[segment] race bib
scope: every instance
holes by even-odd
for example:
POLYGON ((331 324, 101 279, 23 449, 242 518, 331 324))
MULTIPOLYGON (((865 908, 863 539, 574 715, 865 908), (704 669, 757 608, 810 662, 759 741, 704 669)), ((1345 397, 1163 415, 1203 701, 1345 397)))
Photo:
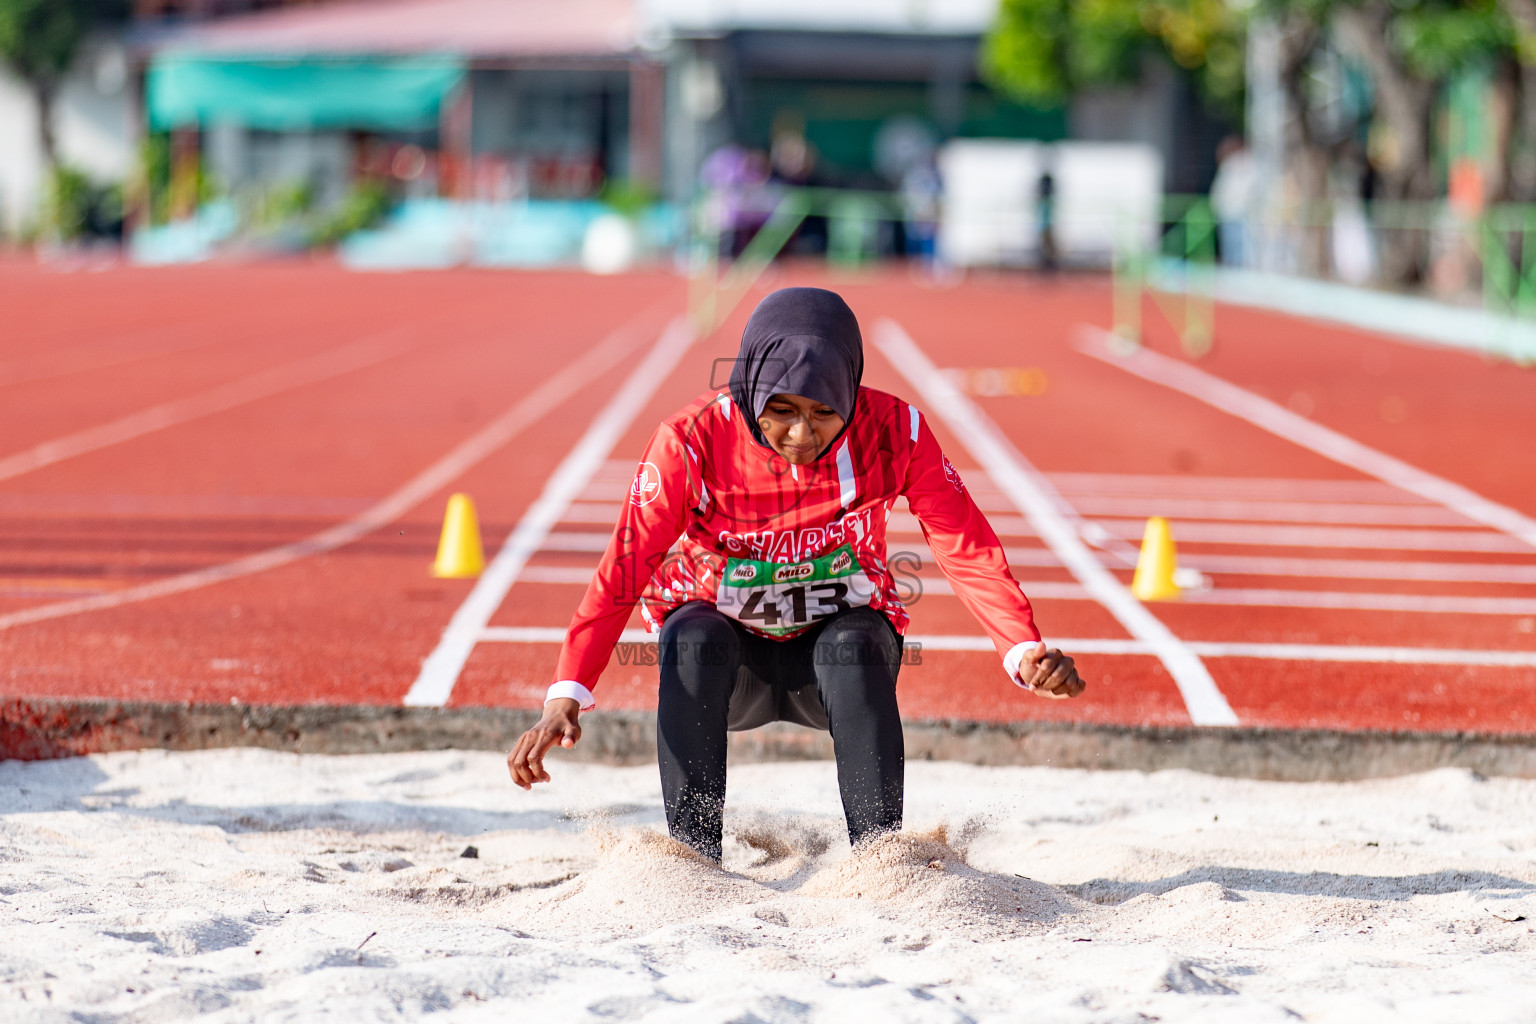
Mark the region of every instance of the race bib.
POLYGON ((756 632, 773 636, 786 636, 800 631, 819 620, 857 606, 868 606, 874 588, 847 544, 814 560, 789 564, 740 559, 726 561, 715 603, 722 612, 756 632))

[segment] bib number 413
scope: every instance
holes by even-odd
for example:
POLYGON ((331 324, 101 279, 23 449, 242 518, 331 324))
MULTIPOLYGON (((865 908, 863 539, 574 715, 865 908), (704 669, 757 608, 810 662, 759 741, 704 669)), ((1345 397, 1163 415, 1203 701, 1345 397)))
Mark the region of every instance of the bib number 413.
POLYGON ((757 623, 765 627, 779 626, 784 618, 789 625, 800 625, 847 610, 851 607, 847 601, 848 587, 845 583, 829 581, 810 585, 796 585, 778 589, 773 594, 767 590, 754 590, 749 594, 737 617, 743 622, 757 623))

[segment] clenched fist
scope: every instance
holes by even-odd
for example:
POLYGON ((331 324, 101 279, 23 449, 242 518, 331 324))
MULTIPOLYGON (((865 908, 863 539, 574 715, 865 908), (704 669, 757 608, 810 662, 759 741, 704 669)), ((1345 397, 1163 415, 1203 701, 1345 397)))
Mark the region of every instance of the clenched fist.
POLYGON ((1058 649, 1046 649, 1043 644, 1037 644, 1033 653, 1027 656, 1018 667, 1021 684, 1038 695, 1053 699, 1066 699, 1078 696, 1085 690, 1086 684, 1078 674, 1073 659, 1058 649))

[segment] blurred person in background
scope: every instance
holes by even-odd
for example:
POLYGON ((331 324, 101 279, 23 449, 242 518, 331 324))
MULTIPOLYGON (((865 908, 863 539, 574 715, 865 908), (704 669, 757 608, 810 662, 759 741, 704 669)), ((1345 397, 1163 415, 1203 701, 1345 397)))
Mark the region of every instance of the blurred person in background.
POLYGON ((1039 269, 1049 274, 1058 268, 1058 252, 1055 231, 1056 182, 1049 164, 1045 164, 1037 181, 1034 195, 1038 230, 1039 269))
POLYGON ((920 161, 912 164, 902 176, 900 191, 904 216, 903 222, 907 254, 916 260, 921 269, 931 269, 936 259, 936 242, 942 192, 942 184, 937 167, 930 161, 920 161))
POLYGON ((872 161, 875 169, 889 186, 895 189, 900 200, 902 215, 901 223, 902 249, 919 270, 930 270, 933 266, 942 192, 942 183, 936 162, 938 143, 931 129, 919 119, 898 115, 883 122, 874 137, 872 144, 872 161))
POLYGON ((714 862, 722 857, 728 733, 784 720, 831 733, 849 839, 856 845, 901 828, 904 796, 904 745, 896 688, 908 615, 887 551, 885 525, 896 498, 905 497, 954 593, 990 634, 1008 678, 1039 696, 1074 698, 1085 689, 1071 658, 1043 644, 1028 600, 1011 574, 1002 546, 918 410, 891 395, 862 386, 862 338, 855 315, 838 294, 817 288, 786 288, 763 299, 746 326, 728 387, 707 391, 661 424, 650 441, 600 566, 571 620, 540 721, 520 737, 507 759, 513 780, 525 790, 550 778, 542 763, 551 746, 572 747, 580 738, 579 714, 596 706, 593 691, 637 601, 651 631, 659 633, 658 756, 669 834, 714 862))
POLYGON ((1211 205, 1218 223, 1218 241, 1222 263, 1238 267, 1247 266, 1251 263, 1249 226, 1253 218, 1256 196, 1257 169, 1252 155, 1238 136, 1228 136, 1218 146, 1218 167, 1210 192, 1211 205))
POLYGON ((800 130, 783 130, 774 135, 770 152, 770 163, 774 180, 789 186, 804 186, 810 184, 816 161, 815 150, 800 130))
POLYGON ((761 152, 730 143, 715 150, 705 158, 700 170, 700 182, 709 192, 712 211, 721 236, 723 250, 719 255, 724 258, 736 257, 766 221, 776 200, 767 187, 770 177, 768 158, 761 152))

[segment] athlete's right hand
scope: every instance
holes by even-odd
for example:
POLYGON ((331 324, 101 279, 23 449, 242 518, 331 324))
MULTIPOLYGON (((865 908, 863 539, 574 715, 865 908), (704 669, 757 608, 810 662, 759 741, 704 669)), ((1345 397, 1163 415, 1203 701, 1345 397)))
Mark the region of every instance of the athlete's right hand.
POLYGON ((507 758, 510 775, 515 784, 528 791, 534 783, 551 781, 542 762, 546 752, 557 743, 564 748, 573 747, 582 734, 577 721, 580 711, 579 701, 567 698, 557 698, 546 702, 541 720, 521 736, 507 758))
POLYGON ((1043 644, 1037 644, 1033 652, 1027 655, 1025 663, 1020 666, 1022 684, 1037 695, 1053 699, 1067 699, 1079 696, 1087 685, 1077 672, 1074 660, 1058 649, 1046 649, 1043 644))

